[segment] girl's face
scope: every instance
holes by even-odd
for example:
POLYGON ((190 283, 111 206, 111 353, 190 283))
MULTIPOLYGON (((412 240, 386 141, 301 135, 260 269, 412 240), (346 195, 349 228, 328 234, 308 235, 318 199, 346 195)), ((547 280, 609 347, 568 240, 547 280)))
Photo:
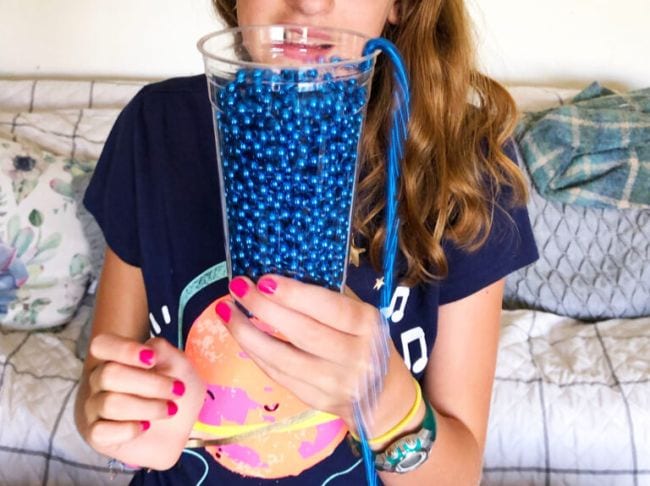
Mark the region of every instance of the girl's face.
POLYGON ((328 27, 351 30, 364 34, 369 37, 376 37, 380 35, 387 22, 397 23, 397 15, 396 0, 236 0, 238 25, 298 24, 319 27, 328 27))

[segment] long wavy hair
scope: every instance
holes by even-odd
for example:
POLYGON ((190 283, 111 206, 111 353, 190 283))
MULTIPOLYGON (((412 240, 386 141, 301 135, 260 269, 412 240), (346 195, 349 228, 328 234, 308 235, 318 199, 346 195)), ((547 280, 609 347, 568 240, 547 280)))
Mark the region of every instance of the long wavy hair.
MULTIPOLYGON (((518 166, 505 155, 503 148, 516 125, 517 113, 513 99, 499 83, 480 73, 476 67, 471 25, 463 0, 401 0, 398 25, 387 24, 382 35, 397 45, 405 61, 410 76, 412 105, 408 139, 402 164, 399 197, 400 236, 398 244, 407 264, 400 276, 403 283, 409 285, 446 277, 448 266, 442 242, 448 240, 468 251, 474 251, 483 244, 491 228, 494 211, 503 210, 495 203, 502 190, 508 189, 507 205, 523 205, 526 198, 526 187, 518 166)), ((379 56, 362 142, 361 176, 357 188, 353 226, 355 240, 367 248, 370 260, 375 269, 380 269, 385 235, 384 214, 385 161, 393 95, 392 70, 379 56)), ((217 12, 229 26, 237 26, 235 0, 212 0, 217 12)))

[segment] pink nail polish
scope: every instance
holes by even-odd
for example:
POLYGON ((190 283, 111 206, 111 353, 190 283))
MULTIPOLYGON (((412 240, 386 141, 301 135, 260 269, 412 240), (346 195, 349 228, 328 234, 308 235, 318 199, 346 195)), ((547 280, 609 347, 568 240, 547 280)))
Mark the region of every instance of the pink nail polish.
POLYGON ((171 401, 168 401, 167 403, 167 407, 168 415, 171 416, 175 415, 177 413, 178 409, 178 407, 175 402, 171 401))
POLYGON ((185 386, 183 382, 179 380, 175 380, 173 384, 173 390, 172 390, 174 394, 180 397, 181 395, 182 397, 185 392, 185 386))
POLYGON ((228 323, 231 317, 231 310, 229 306, 223 302, 219 302, 216 306, 215 310, 220 319, 222 320, 224 324, 228 323))
POLYGON ((247 293, 249 289, 248 285, 245 280, 239 277, 237 277, 231 281, 229 287, 232 292, 239 298, 243 298, 247 293))
POLYGON ((148 421, 141 421, 140 423, 142 431, 145 431, 149 429, 150 427, 150 422, 148 421))
POLYGON ((257 284, 257 288, 262 292, 270 295, 274 294, 277 288, 277 282, 271 278, 265 277, 260 279, 257 284))
POLYGON ((153 363, 154 355, 154 351, 149 349, 143 349, 139 354, 139 358, 141 362, 147 365, 152 365, 153 363))

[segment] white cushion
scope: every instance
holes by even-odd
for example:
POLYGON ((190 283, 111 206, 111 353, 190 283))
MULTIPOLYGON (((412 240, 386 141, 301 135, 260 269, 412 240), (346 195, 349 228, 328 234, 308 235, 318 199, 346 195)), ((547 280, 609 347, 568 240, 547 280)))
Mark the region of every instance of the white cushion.
POLYGON ((91 254, 84 219, 79 217, 79 201, 94 165, 55 155, 32 146, 0 138, 0 324, 3 328, 20 329, 41 329, 64 324, 74 315, 88 285, 91 273, 91 254))

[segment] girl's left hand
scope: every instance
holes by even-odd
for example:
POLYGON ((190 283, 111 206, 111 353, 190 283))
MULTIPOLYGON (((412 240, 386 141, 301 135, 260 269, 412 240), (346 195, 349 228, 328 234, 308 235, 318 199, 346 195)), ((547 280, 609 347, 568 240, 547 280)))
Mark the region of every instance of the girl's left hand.
MULTIPOLYGON (((230 284, 231 296, 257 318, 249 319, 231 300, 223 300, 217 306, 217 313, 241 347, 269 377, 292 392, 305 403, 315 409, 340 416, 350 427, 354 425, 352 405, 355 400, 364 399, 364 386, 380 376, 378 355, 381 351, 379 310, 351 296, 281 276, 270 275, 260 278, 256 285, 247 277, 235 277, 230 284)), ((397 353, 389 337, 388 339, 390 353, 397 353)))

